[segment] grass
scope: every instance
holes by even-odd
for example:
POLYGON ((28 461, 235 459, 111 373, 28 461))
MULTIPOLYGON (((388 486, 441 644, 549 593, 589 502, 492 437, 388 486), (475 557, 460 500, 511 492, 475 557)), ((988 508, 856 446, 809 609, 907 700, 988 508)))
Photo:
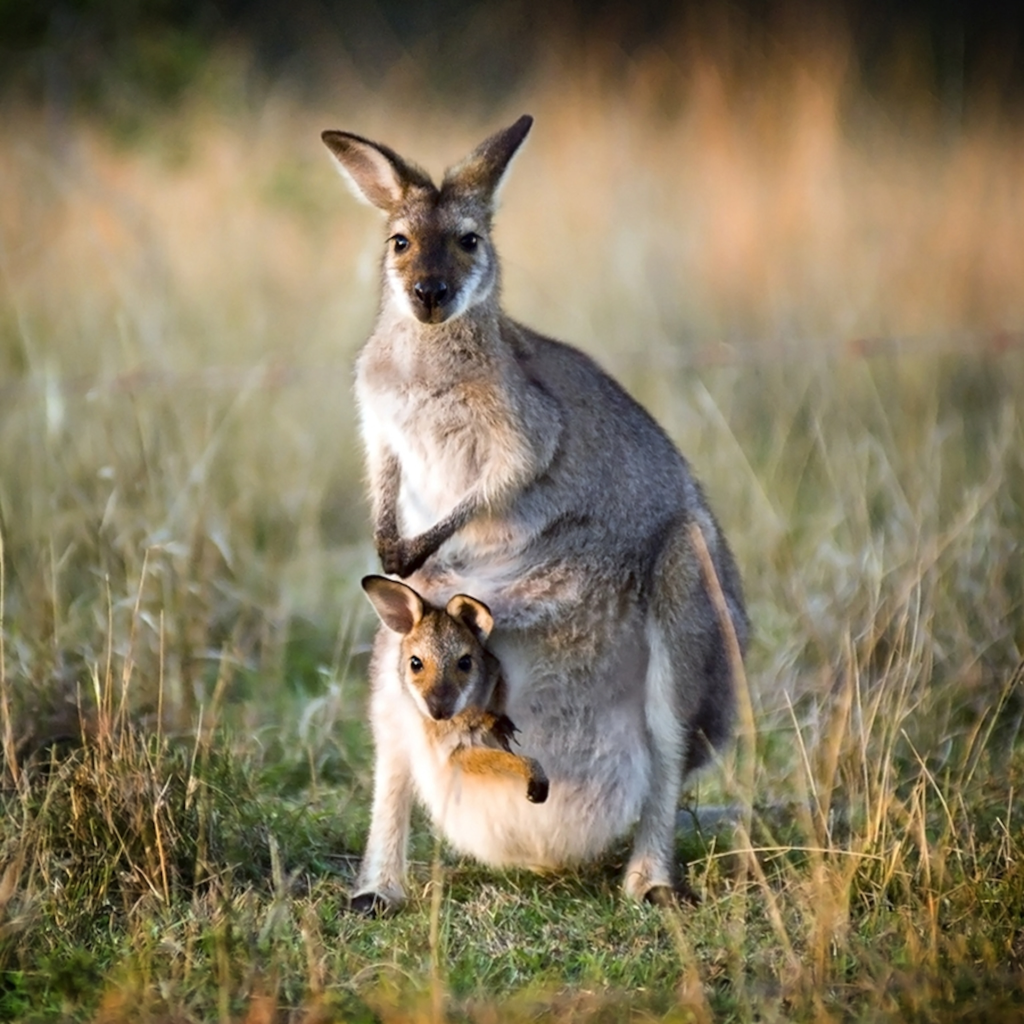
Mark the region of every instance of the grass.
POLYGON ((54 125, 8 103, 0 132, 0 644, 0 1019, 31 1021, 635 1020, 1012 1021, 1023 1012, 1024 710, 1024 352, 1020 351, 1023 205, 1020 124, 996 107, 972 106, 953 130, 922 97, 902 120, 819 52, 771 48, 742 63, 668 39, 609 86, 598 57, 536 74, 488 123, 453 123, 434 108, 411 111, 400 75, 373 92, 351 80, 318 109, 277 89, 240 99, 228 65, 177 113, 154 115, 129 146, 87 119, 54 125), (367 828, 372 755, 363 718, 366 650, 374 620, 357 583, 372 567, 350 393, 350 358, 368 330, 376 300, 376 222, 344 194, 316 137, 329 124, 381 138, 435 169, 524 108, 537 115, 535 135, 509 183, 499 224, 508 307, 525 320, 593 350, 667 426, 706 483, 744 571, 756 636, 747 663, 753 723, 686 796, 689 807, 754 802, 749 824, 679 834, 679 851, 702 902, 678 912, 626 904, 617 893, 625 846, 585 870, 551 878, 493 872, 450 856, 417 820, 411 909, 393 920, 367 922, 342 912, 367 828))

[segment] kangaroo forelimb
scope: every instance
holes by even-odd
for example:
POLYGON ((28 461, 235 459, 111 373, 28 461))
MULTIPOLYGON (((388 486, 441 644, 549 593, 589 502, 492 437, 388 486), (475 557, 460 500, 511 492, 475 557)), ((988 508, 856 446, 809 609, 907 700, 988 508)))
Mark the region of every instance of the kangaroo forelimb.
POLYGON ((471 520, 478 510, 478 503, 472 499, 467 499, 458 504, 448 516, 423 533, 413 538, 400 538, 395 527, 393 536, 389 536, 379 527, 375 534, 376 546, 385 574, 406 578, 418 570, 449 539, 471 520))
POLYGON ((401 474, 400 463, 396 456, 389 451, 382 455, 382 463, 374 478, 372 492, 374 496, 374 544, 382 563, 385 558, 384 553, 400 541, 397 508, 401 474))

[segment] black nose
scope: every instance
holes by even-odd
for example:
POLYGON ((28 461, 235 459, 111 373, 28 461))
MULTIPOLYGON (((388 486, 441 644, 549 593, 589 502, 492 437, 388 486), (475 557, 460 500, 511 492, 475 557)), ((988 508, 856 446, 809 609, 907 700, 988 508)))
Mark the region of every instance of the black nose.
POLYGON ((427 311, 431 311, 439 307, 445 302, 448 291, 448 285, 442 280, 428 278, 415 284, 413 289, 417 299, 427 311))
POLYGON ((452 701, 449 694, 443 691, 439 692, 435 691, 428 694, 424 698, 426 706, 432 717, 436 720, 446 720, 452 717, 452 701))

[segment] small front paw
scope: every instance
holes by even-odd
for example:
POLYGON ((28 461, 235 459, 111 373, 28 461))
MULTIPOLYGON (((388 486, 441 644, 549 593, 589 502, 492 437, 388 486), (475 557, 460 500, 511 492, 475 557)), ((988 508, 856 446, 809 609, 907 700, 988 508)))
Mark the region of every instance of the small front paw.
POLYGON ((504 750, 511 752, 511 743, 515 738, 516 733, 519 731, 510 718, 504 714, 500 714, 495 719, 491 727, 491 733, 504 750))

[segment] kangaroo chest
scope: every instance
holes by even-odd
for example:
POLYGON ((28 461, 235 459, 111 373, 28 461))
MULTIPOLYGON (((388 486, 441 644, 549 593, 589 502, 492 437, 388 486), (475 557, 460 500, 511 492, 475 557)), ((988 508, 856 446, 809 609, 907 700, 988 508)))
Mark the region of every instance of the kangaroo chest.
POLYGON ((356 386, 361 411, 364 440, 369 448, 382 447, 397 459, 401 470, 399 506, 403 534, 414 534, 428 528, 471 492, 498 493, 508 481, 522 475, 533 455, 499 380, 475 362, 449 358, 439 363, 395 343, 368 347, 359 362, 356 386))

